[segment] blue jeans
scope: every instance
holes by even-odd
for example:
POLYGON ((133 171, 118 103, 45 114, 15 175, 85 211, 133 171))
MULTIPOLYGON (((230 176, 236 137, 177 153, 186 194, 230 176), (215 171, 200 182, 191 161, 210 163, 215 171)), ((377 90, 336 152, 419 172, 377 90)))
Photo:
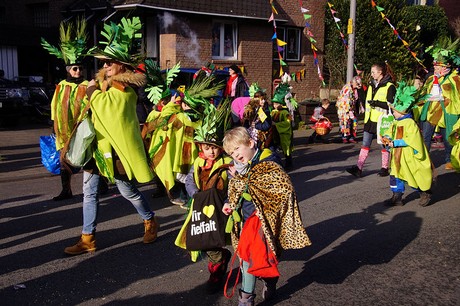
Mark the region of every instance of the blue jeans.
MULTIPOLYGON (((82 234, 94 234, 96 229, 99 204, 99 200, 98 189, 100 177, 99 175, 83 171, 83 225, 82 234)), ((155 215, 150 209, 148 202, 139 190, 131 182, 115 179, 116 184, 121 195, 133 205, 143 220, 149 220, 155 215)))
POLYGON ((363 139, 362 146, 365 147, 370 148, 372 143, 372 141, 376 136, 376 134, 370 133, 366 131, 364 131, 363 134, 363 139))
MULTIPOLYGON (((428 151, 430 151, 432 138, 435 130, 435 126, 433 126, 430 122, 426 121, 421 121, 420 124, 421 132, 422 130, 423 139, 428 151)), ((440 128, 440 132, 442 136, 444 146, 445 150, 445 162, 450 162, 450 157, 452 149, 452 146, 447 139, 448 135, 446 135, 446 129, 444 128, 440 128)))

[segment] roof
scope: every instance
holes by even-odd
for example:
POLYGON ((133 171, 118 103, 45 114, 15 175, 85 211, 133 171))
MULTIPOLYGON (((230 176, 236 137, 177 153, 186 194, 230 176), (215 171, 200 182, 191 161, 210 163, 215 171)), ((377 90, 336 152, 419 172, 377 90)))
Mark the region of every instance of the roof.
POLYGON ((116 10, 135 8, 147 8, 177 12, 196 14, 231 17, 268 20, 271 13, 271 9, 268 0, 237 0, 227 1, 205 0, 177 0, 173 1, 169 0, 113 0, 109 1, 103 0, 79 0, 68 6, 68 11, 79 11, 91 9, 96 10, 106 9, 108 1, 116 10))

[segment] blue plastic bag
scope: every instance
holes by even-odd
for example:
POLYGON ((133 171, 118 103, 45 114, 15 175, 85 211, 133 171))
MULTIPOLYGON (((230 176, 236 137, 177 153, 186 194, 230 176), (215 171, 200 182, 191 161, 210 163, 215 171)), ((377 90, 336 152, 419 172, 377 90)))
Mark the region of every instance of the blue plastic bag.
POLYGON ((48 171, 54 174, 60 174, 60 152, 56 150, 55 141, 55 135, 51 135, 49 136, 40 136, 41 159, 42 163, 48 171))

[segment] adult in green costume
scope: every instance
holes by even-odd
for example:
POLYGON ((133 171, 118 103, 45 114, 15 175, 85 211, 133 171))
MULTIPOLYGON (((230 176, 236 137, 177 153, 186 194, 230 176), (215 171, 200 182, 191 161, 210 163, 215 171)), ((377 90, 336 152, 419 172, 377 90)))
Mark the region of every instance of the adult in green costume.
POLYGON ((130 50, 132 40, 141 27, 140 18, 134 17, 129 20, 123 18, 120 24, 113 24, 104 28, 106 38, 110 38, 104 50, 95 49, 95 56, 104 62, 103 68, 99 71, 96 77, 88 83, 87 94, 91 108, 91 118, 95 128, 97 142, 93 160, 84 166, 83 181, 83 226, 81 238, 76 245, 65 248, 64 252, 71 255, 76 255, 97 250, 95 236, 99 203, 98 192, 98 186, 101 175, 105 176, 116 184, 121 195, 131 203, 144 221, 144 233, 143 242, 147 244, 156 241, 159 226, 147 201, 140 191, 135 186, 134 181, 147 182, 152 179, 153 175, 149 168, 140 132, 136 111, 137 95, 134 87, 145 85, 145 76, 134 72, 134 60, 126 50, 130 50))
POLYGON ((452 146, 451 157, 451 162, 454 169, 458 172, 460 172, 460 118, 453 127, 453 129, 449 137, 449 141, 452 146))
POLYGON ((56 135, 56 150, 59 150, 61 154, 60 163, 61 161, 60 173, 62 189, 59 195, 53 198, 54 201, 58 201, 72 198, 71 181, 71 174, 79 170, 67 164, 64 159, 64 145, 70 141, 70 137, 80 117, 86 115, 82 113, 87 103, 86 90, 88 82, 85 79, 83 73, 83 57, 88 50, 86 46, 87 39, 86 22, 84 18, 76 22, 76 24, 61 22, 60 29, 60 43, 59 48, 50 45, 43 37, 41 41, 43 48, 58 58, 63 60, 67 74, 66 79, 62 80, 56 87, 51 104, 51 119, 54 123, 54 132, 56 135))
POLYGON ((445 149, 445 170, 453 170, 450 158, 452 147, 447 138, 449 137, 453 126, 460 117, 460 78, 457 68, 460 64, 460 57, 458 47, 460 43, 460 38, 452 42, 450 38, 443 37, 434 45, 429 47, 426 51, 433 56, 434 74, 428 78, 422 89, 424 93, 430 94, 429 99, 422 99, 418 102, 418 106, 414 113, 416 118, 419 122, 423 135, 425 144, 430 152, 432 137, 434 133, 436 126, 440 126, 440 131, 442 135, 445 149))
POLYGON ((413 86, 406 86, 405 82, 400 82, 396 92, 395 101, 392 107, 395 120, 388 130, 389 134, 384 137, 384 143, 391 148, 391 159, 390 188, 394 195, 385 203, 392 206, 395 205, 399 206, 403 205, 402 198, 406 184, 420 192, 420 198, 419 205, 424 206, 429 204, 431 197, 432 172, 430 156, 424 142, 418 126, 414 120, 411 110, 415 100, 413 96, 417 89, 413 86))

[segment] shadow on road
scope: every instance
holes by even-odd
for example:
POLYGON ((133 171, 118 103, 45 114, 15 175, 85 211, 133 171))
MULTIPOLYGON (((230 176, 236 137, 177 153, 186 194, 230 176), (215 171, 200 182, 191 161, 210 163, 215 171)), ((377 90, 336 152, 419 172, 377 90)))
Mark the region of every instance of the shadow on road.
POLYGON ((306 251, 287 251, 283 256, 285 260, 296 260, 305 262, 301 272, 288 280, 286 285, 278 289, 278 298, 274 303, 288 299, 292 295, 314 282, 325 284, 339 284, 364 265, 376 265, 388 263, 413 240, 418 236, 422 223, 422 219, 416 216, 414 212, 401 212, 388 222, 378 223, 376 214, 384 214, 386 209, 381 203, 377 203, 359 213, 348 214, 333 218, 308 227, 307 231, 313 242, 312 246, 306 251), (336 239, 351 231, 359 231, 345 241, 329 251, 325 251, 336 239), (309 255, 305 259, 305 253, 309 255))

